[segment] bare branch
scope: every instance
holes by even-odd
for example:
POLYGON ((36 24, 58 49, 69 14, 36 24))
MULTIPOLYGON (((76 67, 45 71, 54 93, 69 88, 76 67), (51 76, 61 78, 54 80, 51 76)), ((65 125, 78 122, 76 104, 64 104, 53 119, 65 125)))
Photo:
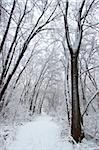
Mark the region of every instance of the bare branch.
POLYGON ((89 71, 94 69, 99 68, 99 65, 89 68, 88 67, 85 71, 80 74, 81 77, 84 73, 85 73, 89 71))
POLYGON ((95 0, 93 0, 89 6, 85 13, 82 17, 81 19, 83 20, 83 26, 84 24, 84 23, 86 19, 86 17, 87 17, 89 12, 92 7, 93 3, 94 5, 95 0))
POLYGON ((94 99, 97 95, 98 93, 99 95, 99 90, 97 90, 94 95, 93 95, 91 99, 87 105, 85 110, 82 115, 82 118, 84 116, 87 111, 89 106, 94 99))

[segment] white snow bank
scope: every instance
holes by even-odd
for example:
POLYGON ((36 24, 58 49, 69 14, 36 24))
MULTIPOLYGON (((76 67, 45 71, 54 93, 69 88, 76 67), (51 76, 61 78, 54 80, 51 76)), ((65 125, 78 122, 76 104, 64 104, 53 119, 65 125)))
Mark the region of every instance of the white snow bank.
POLYGON ((15 141, 6 149, 9 150, 73 150, 72 144, 65 140, 65 141, 62 140, 60 136, 60 129, 58 125, 52 121, 51 117, 49 117, 45 115, 39 117, 34 121, 27 123, 19 128, 15 141))

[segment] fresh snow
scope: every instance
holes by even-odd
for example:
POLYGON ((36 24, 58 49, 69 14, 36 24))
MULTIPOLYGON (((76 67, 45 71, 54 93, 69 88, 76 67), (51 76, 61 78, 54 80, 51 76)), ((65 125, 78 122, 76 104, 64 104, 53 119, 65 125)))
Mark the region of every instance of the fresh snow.
MULTIPOLYGON (((21 120, 21 122, 17 120, 11 123, 9 123, 5 122, 0 124, 0 150, 99 150, 99 144, 94 141, 96 139, 91 139, 89 140, 85 138, 83 139, 82 143, 78 143, 78 144, 73 140, 71 136, 69 136, 68 129, 69 128, 66 122, 64 122, 58 118, 52 115, 51 115, 52 117, 49 116, 43 113, 42 115, 38 116, 37 115, 32 118, 31 115, 26 121, 25 119, 23 123, 21 120), (73 141, 76 144, 72 144, 73 141)), ((91 126, 92 128, 92 124, 91 122, 91 126)))
POLYGON ((59 126, 53 121, 52 122, 52 118, 46 115, 45 115, 37 117, 35 120, 34 120, 19 127, 15 140, 13 141, 7 149, 8 150, 73 150, 72 144, 65 139, 63 140, 60 135, 61 135, 61 131, 59 126))

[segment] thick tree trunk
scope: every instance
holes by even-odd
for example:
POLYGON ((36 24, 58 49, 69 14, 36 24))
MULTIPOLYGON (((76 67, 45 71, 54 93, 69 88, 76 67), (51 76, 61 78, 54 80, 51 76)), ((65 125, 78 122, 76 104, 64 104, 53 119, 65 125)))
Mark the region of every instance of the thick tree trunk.
POLYGON ((81 124, 82 123, 81 118, 80 106, 79 99, 78 83, 78 55, 76 54, 72 54, 71 57, 71 78, 72 94, 72 113, 71 128, 71 134, 75 141, 77 142, 81 141, 82 137, 82 133, 81 124))

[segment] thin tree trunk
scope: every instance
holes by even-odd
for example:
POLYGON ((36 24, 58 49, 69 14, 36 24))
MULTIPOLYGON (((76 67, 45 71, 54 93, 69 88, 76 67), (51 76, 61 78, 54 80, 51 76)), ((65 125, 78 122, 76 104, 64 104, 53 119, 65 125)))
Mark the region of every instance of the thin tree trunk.
POLYGON ((69 106, 67 93, 67 85, 66 80, 68 75, 67 74, 66 69, 68 68, 64 67, 65 71, 65 75, 64 88, 65 99, 67 111, 68 121, 70 127, 70 115, 69 106))
POLYGON ((16 0, 14 0, 13 3, 13 4, 10 14, 9 18, 5 32, 0 46, 0 54, 3 50, 3 47, 8 33, 10 26, 13 13, 15 8, 16 0))
POLYGON ((71 134, 75 141, 77 142, 81 141, 82 137, 82 133, 81 124, 82 123, 81 118, 80 106, 79 99, 78 83, 78 58, 77 54, 72 54, 71 57, 71 80, 72 84, 71 82, 72 86, 71 84, 72 88, 72 113, 71 128, 71 134))

